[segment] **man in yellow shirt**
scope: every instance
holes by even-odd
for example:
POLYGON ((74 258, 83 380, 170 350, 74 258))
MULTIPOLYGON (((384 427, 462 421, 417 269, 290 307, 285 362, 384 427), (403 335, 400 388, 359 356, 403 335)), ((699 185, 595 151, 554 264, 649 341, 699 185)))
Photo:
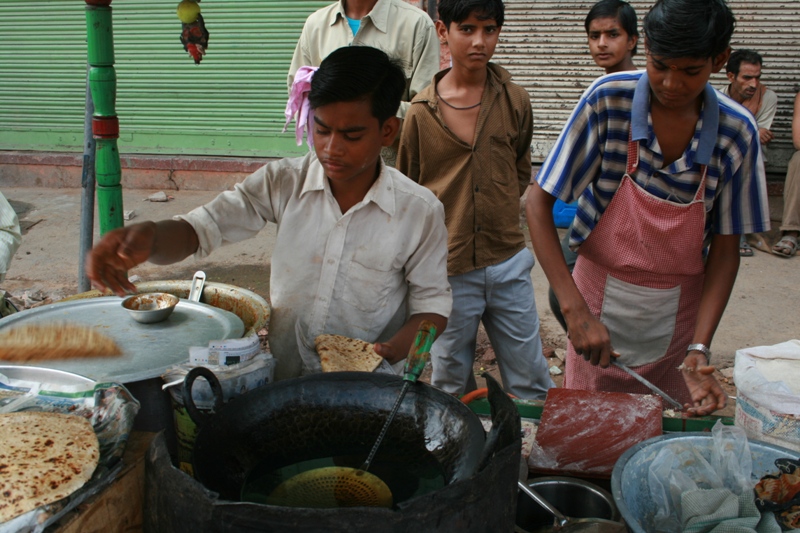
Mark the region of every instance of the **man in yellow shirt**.
MULTIPOLYGON (((288 86, 290 90, 297 70, 303 66, 318 66, 327 55, 338 48, 355 45, 369 46, 379 49, 402 63, 406 79, 406 85, 397 115, 400 119, 404 118, 413 97, 428 85, 433 76, 439 69, 439 58, 440 48, 433 22, 426 13, 402 0, 340 0, 311 14, 306 21, 296 47, 288 74, 288 86)), ((387 164, 394 167, 397 143, 383 150, 382 155, 387 164)))

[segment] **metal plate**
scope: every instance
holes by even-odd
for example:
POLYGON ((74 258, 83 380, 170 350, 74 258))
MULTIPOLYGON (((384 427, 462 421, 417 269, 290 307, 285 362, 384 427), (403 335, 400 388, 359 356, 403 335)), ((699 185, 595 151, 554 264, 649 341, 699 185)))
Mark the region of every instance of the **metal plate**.
POLYGON ((0 365, 0 375, 3 375, 10 379, 18 380, 51 385, 64 386, 86 386, 87 390, 93 388, 96 382, 86 377, 76 374, 55 369, 32 366, 0 365))
POLYGON ((142 324, 133 320, 121 304, 122 297, 100 297, 89 299, 60 302, 50 305, 26 310, 3 319, 0 323, 0 330, 24 324, 37 324, 59 322, 77 323, 95 327, 100 332, 115 340, 125 354, 120 357, 46 361, 36 361, 37 366, 72 372, 99 381, 110 381, 125 383, 160 377, 169 366, 188 360, 190 346, 207 346, 209 341, 241 337, 245 331, 242 320, 236 314, 205 304, 181 299, 172 315, 165 321, 152 324, 142 324))

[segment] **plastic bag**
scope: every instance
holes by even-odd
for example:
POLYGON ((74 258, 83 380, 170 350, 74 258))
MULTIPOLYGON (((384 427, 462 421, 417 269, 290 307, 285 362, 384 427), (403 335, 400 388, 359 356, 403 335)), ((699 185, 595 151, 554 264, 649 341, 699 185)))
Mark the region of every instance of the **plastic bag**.
POLYGON ((734 378, 738 391, 745 393, 748 398, 757 404, 772 411, 789 415, 800 416, 800 395, 792 390, 790 378, 797 377, 796 369, 800 368, 800 340, 791 340, 771 346, 760 346, 737 350, 735 358, 734 378), (787 381, 770 381, 769 377, 765 375, 761 366, 765 362, 779 362, 785 365, 785 370, 787 381))
POLYGON ((0 414, 23 411, 41 411, 75 415, 83 417, 90 421, 98 438, 100 453, 99 462, 91 478, 85 485, 61 500, 39 507, 0 524, 0 533, 39 533, 90 497, 102 491, 112 482, 122 467, 121 459, 140 404, 123 385, 116 383, 98 383, 79 385, 65 385, 12 379, 0 373, 0 414))
POLYGON ((736 425, 743 428, 751 439, 761 440, 800 452, 800 368, 800 340, 791 340, 772 346, 761 346, 738 350, 735 359, 734 378, 737 388, 738 396, 735 415, 736 425))
POLYGON ((682 532, 681 515, 681 497, 684 493, 699 489, 730 489, 736 496, 753 489, 755 482, 752 478, 752 457, 746 435, 741 428, 724 425, 718 420, 712 430, 712 450, 698 448, 687 443, 676 442, 662 448, 653 460, 648 470, 648 483, 652 499, 658 509, 653 521, 659 532, 682 532))

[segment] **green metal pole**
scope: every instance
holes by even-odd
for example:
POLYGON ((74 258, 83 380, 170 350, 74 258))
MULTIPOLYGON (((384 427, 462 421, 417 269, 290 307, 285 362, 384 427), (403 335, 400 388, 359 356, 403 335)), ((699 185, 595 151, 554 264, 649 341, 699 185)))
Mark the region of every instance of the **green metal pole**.
POLYGON ((114 68, 114 57, 111 0, 86 0, 87 50, 89 68, 89 82, 94 108, 92 123, 92 133, 96 143, 96 163, 95 172, 97 188, 98 211, 101 235, 113 229, 123 227, 123 207, 121 183, 121 169, 117 141, 119 137, 119 124, 115 109, 116 89, 116 76, 114 68))

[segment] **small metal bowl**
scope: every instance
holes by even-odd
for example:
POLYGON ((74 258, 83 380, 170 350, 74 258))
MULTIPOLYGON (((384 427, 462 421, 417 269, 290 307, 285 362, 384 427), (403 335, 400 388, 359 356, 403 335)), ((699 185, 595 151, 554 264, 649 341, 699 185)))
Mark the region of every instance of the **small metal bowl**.
POLYGON ((131 296, 122 301, 122 305, 137 322, 148 324, 160 322, 167 319, 171 315, 179 301, 179 298, 169 293, 158 292, 156 293, 148 293, 131 296))

